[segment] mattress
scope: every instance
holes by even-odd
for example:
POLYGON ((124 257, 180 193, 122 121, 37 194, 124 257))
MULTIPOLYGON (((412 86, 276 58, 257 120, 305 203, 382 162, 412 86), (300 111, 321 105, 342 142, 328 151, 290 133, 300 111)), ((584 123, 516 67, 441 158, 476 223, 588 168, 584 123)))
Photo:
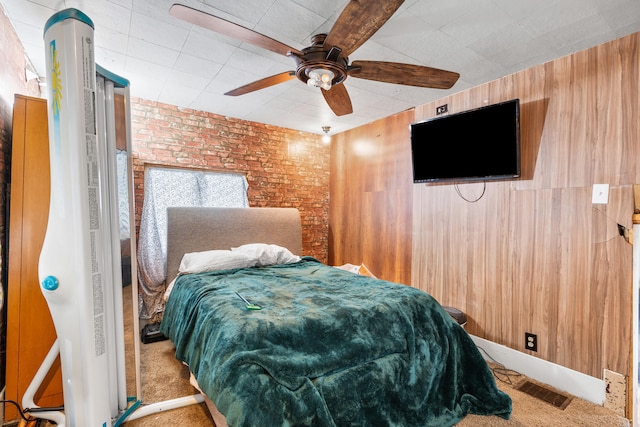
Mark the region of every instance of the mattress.
POLYGON ((296 263, 218 271, 178 276, 167 302, 160 330, 175 343, 177 358, 188 364, 200 388, 226 418, 229 426, 283 425, 318 426, 453 426, 468 414, 495 415, 508 419, 511 411, 511 399, 498 389, 491 372, 469 336, 431 296, 418 289, 356 274, 327 266, 309 256, 296 263), (240 296, 258 306, 260 310, 248 310, 240 296))

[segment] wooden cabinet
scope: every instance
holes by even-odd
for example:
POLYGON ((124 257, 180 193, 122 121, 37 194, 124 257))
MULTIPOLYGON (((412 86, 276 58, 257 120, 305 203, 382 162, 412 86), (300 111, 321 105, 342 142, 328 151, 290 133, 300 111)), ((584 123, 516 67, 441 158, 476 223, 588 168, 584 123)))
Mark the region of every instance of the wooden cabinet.
MULTIPOLYGON (((6 398, 21 403, 23 395, 56 338, 54 326, 46 301, 41 293, 38 277, 38 262, 48 220, 50 189, 50 175, 46 100, 16 95, 13 116, 12 153, 10 194, 8 265, 7 352, 6 375, 6 398)), ((59 406, 63 404, 61 371, 59 357, 33 400, 41 407, 59 406)), ((5 405, 5 421, 18 418, 19 414, 13 405, 5 405)))

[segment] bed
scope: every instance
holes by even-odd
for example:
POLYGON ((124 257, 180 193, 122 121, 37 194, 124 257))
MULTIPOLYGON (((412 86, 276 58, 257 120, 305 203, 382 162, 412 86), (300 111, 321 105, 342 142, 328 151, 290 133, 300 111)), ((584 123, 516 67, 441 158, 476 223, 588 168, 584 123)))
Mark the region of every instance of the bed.
POLYGON ((217 426, 447 426, 454 425, 468 414, 495 415, 508 419, 511 411, 511 399, 497 388, 492 373, 468 335, 431 296, 415 288, 356 274, 323 264, 314 258, 297 256, 302 253, 300 214, 295 208, 168 208, 167 281, 172 280, 160 331, 174 342, 177 358, 187 364, 195 380, 194 384, 202 391, 217 426), (189 263, 184 260, 220 259, 239 254, 248 256, 249 264, 213 263, 211 268, 189 263))

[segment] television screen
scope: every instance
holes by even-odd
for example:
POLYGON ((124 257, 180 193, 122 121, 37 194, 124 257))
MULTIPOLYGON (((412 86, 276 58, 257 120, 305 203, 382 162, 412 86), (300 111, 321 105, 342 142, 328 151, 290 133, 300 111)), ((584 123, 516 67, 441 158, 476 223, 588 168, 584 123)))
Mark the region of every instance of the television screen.
POLYGON ((520 177, 520 144, 519 99, 513 100, 411 124, 411 142, 414 183, 446 181, 493 180, 520 177))

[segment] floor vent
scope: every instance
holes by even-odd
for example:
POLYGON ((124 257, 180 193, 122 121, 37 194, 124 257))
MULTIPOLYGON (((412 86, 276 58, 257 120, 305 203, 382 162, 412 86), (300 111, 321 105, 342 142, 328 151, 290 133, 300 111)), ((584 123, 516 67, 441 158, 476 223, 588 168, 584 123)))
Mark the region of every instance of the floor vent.
POLYGON ((533 383, 529 381, 525 381, 517 387, 517 390, 521 391, 536 398, 544 401, 560 409, 564 410, 571 401, 570 397, 559 393, 550 389, 533 383))

